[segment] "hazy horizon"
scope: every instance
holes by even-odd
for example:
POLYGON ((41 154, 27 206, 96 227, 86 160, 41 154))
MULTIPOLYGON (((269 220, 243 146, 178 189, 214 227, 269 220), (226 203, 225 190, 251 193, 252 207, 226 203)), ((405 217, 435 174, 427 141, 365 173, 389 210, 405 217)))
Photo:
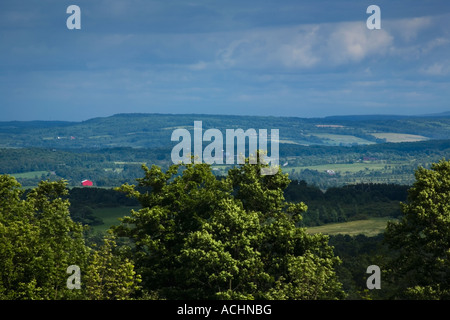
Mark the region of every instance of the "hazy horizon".
POLYGON ((103 0, 95 1, 57 2, 46 0, 38 2, 5 0, 0 3, 0 121, 80 121, 122 113, 197 114, 295 117, 304 118, 350 115, 418 115, 448 112, 450 97, 450 3, 445 0, 395 2, 387 0, 301 1, 288 0, 206 1, 201 0, 183 1, 103 0), (70 16, 65 10, 74 3, 81 8, 81 30, 69 30, 65 22, 70 16), (369 30, 365 23, 370 16, 365 10, 374 3, 381 8, 381 30, 369 30))
POLYGON ((101 116, 78 120, 43 119, 17 120, 0 120, 0 124, 2 122, 69 122, 77 123, 101 118, 106 118, 123 115, 163 115, 182 116, 189 115, 208 116, 221 116, 244 117, 262 117, 289 118, 312 119, 320 119, 346 117, 418 117, 439 117, 441 116, 450 117, 450 111, 445 111, 437 113, 415 114, 406 115, 408 114, 356 114, 328 115, 312 117, 307 117, 276 115, 257 115, 235 114, 225 114, 203 113, 174 113, 152 112, 147 113, 139 112, 124 112, 101 116))

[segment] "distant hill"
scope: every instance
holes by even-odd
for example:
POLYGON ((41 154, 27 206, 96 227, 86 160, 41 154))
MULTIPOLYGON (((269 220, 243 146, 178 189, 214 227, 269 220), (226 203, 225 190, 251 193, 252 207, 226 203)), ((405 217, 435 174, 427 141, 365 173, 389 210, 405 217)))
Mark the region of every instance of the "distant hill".
POLYGON ((325 120, 338 121, 370 121, 389 120, 399 120, 414 117, 416 116, 395 115, 378 115, 374 114, 376 115, 348 115, 334 116, 330 116, 324 117, 325 120))
POLYGON ((385 115, 381 114, 365 115, 350 115, 332 116, 328 116, 323 119, 329 120, 352 121, 368 121, 391 120, 401 120, 415 118, 430 118, 428 117, 437 118, 446 118, 450 117, 450 111, 447 112, 437 113, 417 115, 385 115))
POLYGON ((421 116, 430 117, 450 117, 450 111, 446 111, 448 112, 437 113, 429 114, 425 114, 421 116))
POLYGON ((58 121, 9 121, 7 122, 0 122, 0 132, 6 132, 15 131, 34 128, 34 129, 45 128, 61 127, 68 126, 76 124, 76 122, 58 121))
POLYGON ((202 121, 204 130, 211 128, 217 128, 225 134, 225 129, 267 129, 270 134, 270 129, 279 129, 280 135, 280 143, 296 145, 312 145, 339 146, 364 145, 388 142, 417 141, 446 139, 450 138, 450 113, 445 113, 441 115, 415 116, 374 115, 370 116, 339 116, 320 118, 306 118, 262 116, 207 115, 197 114, 118 114, 107 117, 95 118, 80 122, 49 121, 9 122, 0 122, 0 148, 35 147, 61 149, 92 148, 97 149, 104 148, 127 147, 143 148, 166 147, 176 144, 170 140, 173 130, 177 128, 186 128, 192 132, 194 121, 202 121))

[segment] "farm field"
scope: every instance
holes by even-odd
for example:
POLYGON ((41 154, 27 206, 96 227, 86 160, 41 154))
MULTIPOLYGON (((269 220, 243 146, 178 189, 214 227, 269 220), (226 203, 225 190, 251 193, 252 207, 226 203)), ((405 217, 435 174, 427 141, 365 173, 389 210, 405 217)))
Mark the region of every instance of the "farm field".
POLYGON ((326 145, 349 145, 354 144, 363 145, 374 144, 375 142, 370 141, 352 135, 340 134, 319 133, 315 133, 312 135, 318 137, 323 140, 326 145))
POLYGON ((386 227, 388 221, 393 221, 394 219, 387 217, 383 217, 379 218, 372 218, 365 220, 359 220, 340 223, 333 223, 315 227, 308 227, 307 230, 308 233, 313 234, 319 233, 331 235, 343 234, 347 234, 353 236, 360 234, 367 236, 375 236, 378 234, 383 233, 386 227))
POLYGON ((343 174, 348 173, 354 173, 367 170, 375 170, 379 171, 386 170, 384 166, 391 166, 391 169, 399 164, 392 163, 370 162, 357 162, 359 163, 343 164, 328 164, 307 166, 293 167, 287 167, 290 169, 294 169, 295 171, 299 171, 307 169, 312 170, 316 170, 320 172, 324 172, 328 170, 332 170, 337 173, 343 174))
POLYGON ((412 142, 423 141, 428 140, 428 138, 420 135, 407 134, 393 133, 373 133, 372 135, 380 139, 386 139, 386 142, 392 142, 396 143, 401 142, 412 142))
POLYGON ((118 219, 131 214, 132 209, 138 210, 138 207, 131 207, 122 206, 118 207, 112 207, 93 209, 95 216, 103 220, 104 224, 93 226, 91 227, 95 231, 104 232, 112 226, 115 225, 119 225, 120 221, 118 219))
POLYGON ((16 173, 10 174, 13 176, 17 179, 25 178, 26 179, 41 178, 43 175, 46 176, 50 173, 47 171, 28 171, 30 172, 16 173))

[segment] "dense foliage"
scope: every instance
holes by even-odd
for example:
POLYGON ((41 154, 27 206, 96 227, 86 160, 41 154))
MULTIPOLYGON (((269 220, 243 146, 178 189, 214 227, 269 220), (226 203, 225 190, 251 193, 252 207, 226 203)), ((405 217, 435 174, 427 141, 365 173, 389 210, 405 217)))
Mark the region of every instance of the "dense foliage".
POLYGON ((328 238, 323 235, 310 235, 297 226, 306 207, 303 203, 286 203, 282 192, 289 184, 289 178, 279 170, 277 174, 264 176, 260 174, 261 165, 246 164, 229 171, 227 178, 219 179, 213 175, 208 164, 191 165, 173 165, 165 172, 155 166, 150 169, 144 166, 145 177, 139 180, 139 186, 151 188, 151 192, 141 193, 132 185, 124 185, 120 189, 140 201, 143 208, 122 219, 122 224, 114 229, 116 235, 132 239, 132 256, 143 279, 143 287, 161 297, 173 299, 331 299, 343 298, 344 294, 333 270, 339 262, 328 243, 328 238))
POLYGON ((399 222, 389 224, 386 230, 386 241, 395 254, 388 264, 390 280, 396 283, 397 289, 393 296, 400 298, 427 299, 450 299, 450 281, 449 277, 450 271, 450 161, 441 161, 433 165, 431 169, 419 168, 416 172, 416 181, 409 191, 408 202, 402 205, 403 214, 399 222))
POLYGON ((366 219, 370 217, 391 217, 395 218, 401 214, 399 202, 406 201, 408 186, 404 185, 388 184, 357 184, 330 188, 324 191, 315 186, 308 184, 304 181, 293 180, 285 190, 285 196, 288 201, 298 202, 303 200, 308 206, 308 211, 303 214, 303 218, 301 222, 301 226, 314 226, 337 222, 342 222, 366 219))
POLYGON ((105 237, 104 244, 98 250, 86 245, 83 225, 73 221, 69 214, 69 202, 63 197, 67 195, 66 185, 63 181, 55 182, 42 182, 27 194, 26 199, 22 199, 21 185, 11 176, 0 175, 0 299, 30 299, 34 300, 63 299, 100 299, 105 298, 126 299, 131 298, 140 280, 136 274, 132 263, 118 255, 113 255, 114 237, 105 237), (67 267, 77 265, 81 271, 81 283, 85 284, 80 291, 67 288, 67 267))
POLYGON ((443 160, 432 165, 430 169, 420 168, 416 171, 416 181, 413 186, 362 184, 322 190, 303 181, 291 181, 280 171, 272 176, 261 176, 259 165, 246 164, 233 169, 224 177, 216 177, 208 164, 173 165, 165 171, 156 166, 144 167, 144 175, 136 186, 125 184, 117 190, 92 188, 76 188, 68 190, 66 181, 43 181, 35 188, 25 191, 13 177, 0 174, 0 299, 249 299, 449 299, 450 247, 450 162, 443 160), (323 208, 328 213, 308 223, 325 224, 333 215, 333 205, 346 209, 336 216, 340 219, 361 219, 349 209, 355 205, 371 216, 397 214, 398 222, 389 223, 385 233, 374 237, 341 235, 329 236, 308 234, 304 226, 311 209, 323 208), (112 205, 125 206, 141 204, 141 209, 131 211, 112 232, 95 236, 76 219, 95 224, 90 215, 79 216, 79 208, 98 208, 112 205), (382 290, 368 290, 366 286, 366 267, 373 264, 382 268, 382 290), (72 264, 81 268, 81 290, 66 287, 68 277, 67 268, 72 264), (393 209, 401 202, 400 213, 393 209))

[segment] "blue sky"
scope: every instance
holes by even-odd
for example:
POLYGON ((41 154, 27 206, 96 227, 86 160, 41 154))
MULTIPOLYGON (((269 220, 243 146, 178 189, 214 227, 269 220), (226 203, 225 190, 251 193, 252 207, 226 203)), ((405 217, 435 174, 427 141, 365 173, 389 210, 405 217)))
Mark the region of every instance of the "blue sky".
POLYGON ((354 114, 418 114, 450 111, 450 2, 446 0, 351 0, 307 1, 294 0, 189 0, 152 1, 146 0, 109 0, 33 1, 2 0, 0 4, 0 121, 19 120, 63 120, 78 121, 121 113, 190 113, 313 117, 354 114), (366 27, 367 7, 376 3, 381 9, 381 30, 370 30, 366 27), (73 3, 81 8, 81 30, 67 30, 67 7, 73 3))

